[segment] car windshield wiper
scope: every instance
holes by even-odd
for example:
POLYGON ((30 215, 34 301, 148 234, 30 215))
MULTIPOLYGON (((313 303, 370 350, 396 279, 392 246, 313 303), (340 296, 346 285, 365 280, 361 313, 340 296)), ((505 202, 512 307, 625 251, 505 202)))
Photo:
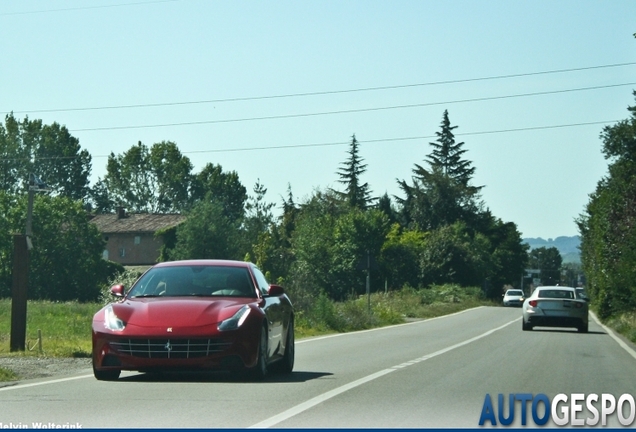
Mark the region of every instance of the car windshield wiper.
POLYGON ((142 294, 138 295, 128 296, 131 298, 148 298, 159 297, 159 295, 153 294, 142 294))

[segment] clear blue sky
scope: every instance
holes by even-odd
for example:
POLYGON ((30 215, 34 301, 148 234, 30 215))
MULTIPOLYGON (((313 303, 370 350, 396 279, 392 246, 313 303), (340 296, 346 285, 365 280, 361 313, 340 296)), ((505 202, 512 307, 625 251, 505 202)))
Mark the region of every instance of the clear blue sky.
POLYGON ((236 172, 249 191, 258 179, 268 188, 267 198, 279 204, 290 183, 297 201, 303 201, 315 188, 338 187, 336 171, 344 160, 351 135, 355 133, 368 169, 364 177, 376 195, 400 193, 395 179, 409 179, 414 163, 423 163, 445 109, 476 170, 474 184, 484 186, 482 197, 495 216, 516 223, 524 237, 550 237, 578 235, 574 219, 582 212, 590 194, 607 170, 599 136, 604 125, 627 118, 636 85, 636 0, 465 1, 271 1, 24 0, 0 2, 0 113, 64 124, 93 156, 93 181, 104 175, 108 153, 122 153, 140 140, 149 146, 163 140, 174 141, 199 171, 209 161, 236 172))

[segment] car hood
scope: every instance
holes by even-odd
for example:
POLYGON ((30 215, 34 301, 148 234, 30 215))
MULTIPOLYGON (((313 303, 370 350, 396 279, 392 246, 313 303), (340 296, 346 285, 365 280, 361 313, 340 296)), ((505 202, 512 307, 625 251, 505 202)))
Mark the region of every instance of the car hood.
POLYGON ((113 310, 117 316, 129 325, 133 325, 141 327, 162 327, 166 326, 183 327, 192 327, 203 326, 217 323, 232 316, 239 308, 255 299, 239 298, 235 299, 187 298, 182 297, 170 298, 163 298, 137 298, 127 299, 120 303, 112 304, 113 310))

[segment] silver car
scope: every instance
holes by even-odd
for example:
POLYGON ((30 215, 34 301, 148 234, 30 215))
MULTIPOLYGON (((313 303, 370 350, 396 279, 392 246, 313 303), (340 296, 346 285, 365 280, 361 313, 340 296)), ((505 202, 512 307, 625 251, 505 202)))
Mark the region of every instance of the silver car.
POLYGON ((577 295, 575 288, 560 286, 543 286, 536 289, 524 302, 522 308, 522 330, 527 331, 532 330, 536 326, 559 327, 575 327, 579 332, 588 333, 588 302, 577 295))
POLYGON ((523 303, 524 297, 523 291, 519 289, 510 289, 505 292, 503 299, 503 306, 512 306, 521 307, 523 303))

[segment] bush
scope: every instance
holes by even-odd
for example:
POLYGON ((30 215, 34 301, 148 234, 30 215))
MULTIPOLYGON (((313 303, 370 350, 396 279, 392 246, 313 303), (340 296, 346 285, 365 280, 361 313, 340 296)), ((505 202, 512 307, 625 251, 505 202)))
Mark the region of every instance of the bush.
POLYGON ((626 313, 618 314, 612 317, 607 320, 606 325, 613 328, 618 332, 626 337, 631 341, 636 343, 636 312, 628 312, 626 313))
POLYGON ((105 305, 112 302, 113 298, 110 293, 110 288, 114 285, 122 284, 128 290, 134 283, 144 272, 145 270, 138 268, 125 268, 121 267, 125 270, 115 274, 110 278, 106 284, 102 285, 99 298, 99 302, 105 305))
POLYGON ((371 294, 369 307, 369 300, 366 295, 340 302, 332 301, 323 291, 313 302, 309 309, 296 308, 296 318, 297 328, 301 335, 312 335, 327 332, 346 332, 402 323, 407 319, 429 318, 455 312, 484 304, 483 294, 480 288, 476 287, 465 288, 458 285, 448 284, 418 290, 406 285, 402 290, 377 293, 371 294))

